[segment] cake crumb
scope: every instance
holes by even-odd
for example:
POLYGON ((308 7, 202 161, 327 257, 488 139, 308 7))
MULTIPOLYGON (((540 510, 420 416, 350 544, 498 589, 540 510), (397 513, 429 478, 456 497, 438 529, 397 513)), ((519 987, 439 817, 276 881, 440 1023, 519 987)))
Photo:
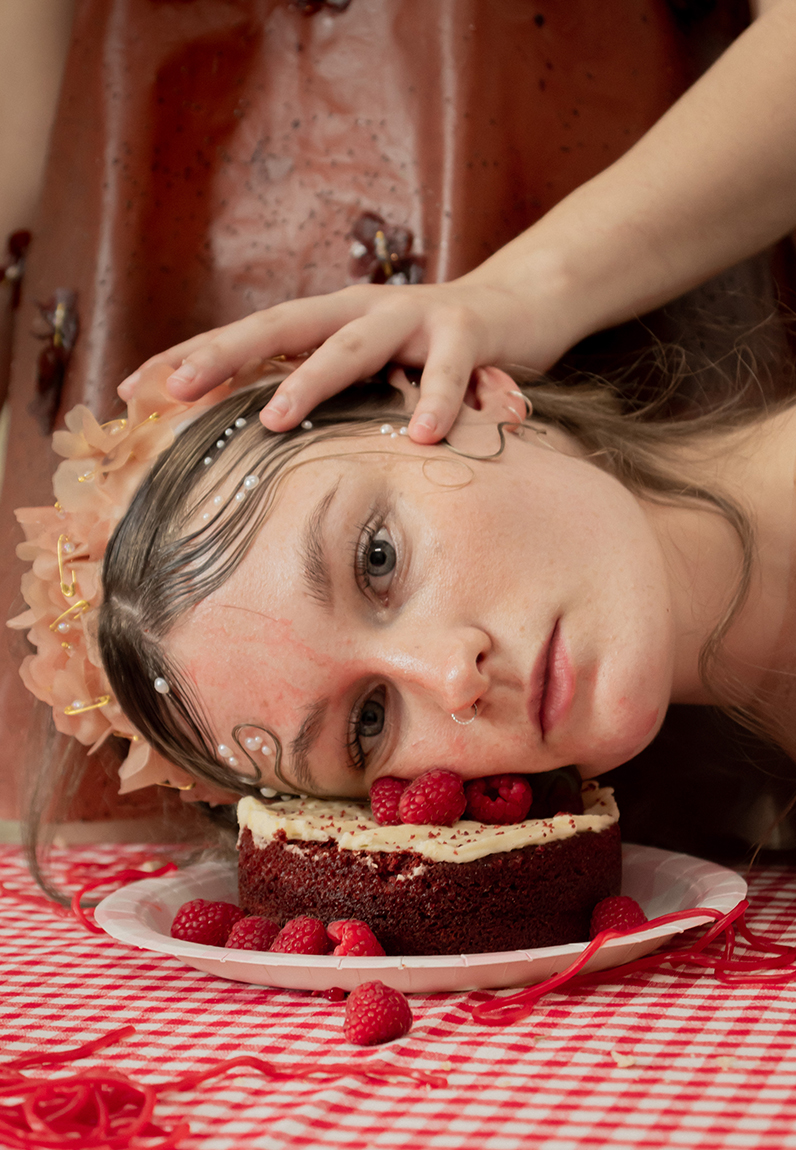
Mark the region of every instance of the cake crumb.
POLYGON ((731 1056, 718 1057, 717 1062, 720 1068, 724 1070, 729 1070, 735 1067, 735 1058, 731 1056))
POLYGON ((636 1060, 632 1055, 624 1054, 615 1050, 610 1051, 611 1056, 618 1067, 623 1068, 629 1068, 636 1065, 636 1060))

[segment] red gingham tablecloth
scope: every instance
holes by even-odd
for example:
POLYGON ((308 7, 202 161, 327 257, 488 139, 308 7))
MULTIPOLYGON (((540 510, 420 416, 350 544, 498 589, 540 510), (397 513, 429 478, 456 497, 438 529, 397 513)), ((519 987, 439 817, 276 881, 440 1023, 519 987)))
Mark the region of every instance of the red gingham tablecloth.
MULTIPOLYGON (((333 1080, 266 1080, 254 1073, 209 1082, 193 1092, 163 1096, 155 1117, 166 1126, 183 1117, 192 1128, 179 1150, 271 1150, 343 1147, 355 1150, 507 1150, 577 1150, 581 1147, 796 1148, 796 984, 745 989, 663 973, 642 973, 573 994, 551 993, 525 1021, 503 1029, 474 1025, 467 1007, 487 997, 482 994, 411 995, 415 1026, 405 1038, 371 1051, 347 1045, 341 1031, 344 1003, 225 981, 183 966, 177 959, 129 948, 105 936, 88 934, 75 920, 40 903, 17 848, 1 848, 0 867, 2 1062, 42 1048, 79 1044, 130 1022, 136 1035, 70 1067, 113 1066, 139 1081, 156 1082, 247 1052, 275 1062, 384 1060, 445 1074, 448 1087, 431 1087, 404 1080, 381 1084, 346 1076, 333 1080)), ((768 867, 753 876, 750 886, 752 928, 795 943, 796 870, 768 867)), ((149 847, 95 847, 55 851, 56 871, 90 879, 139 862, 149 847)))

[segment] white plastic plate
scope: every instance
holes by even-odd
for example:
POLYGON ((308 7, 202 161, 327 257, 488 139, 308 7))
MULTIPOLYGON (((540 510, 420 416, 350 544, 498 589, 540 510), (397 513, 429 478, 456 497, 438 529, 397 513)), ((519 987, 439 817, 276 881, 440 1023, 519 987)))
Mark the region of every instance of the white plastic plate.
MULTIPOLYGON (((375 957, 371 958, 276 954, 214 947, 172 939, 169 932, 174 915, 183 903, 196 898, 237 902, 237 878, 234 864, 213 862, 194 865, 173 876, 136 882, 106 897, 96 909, 96 922, 109 934, 125 944, 174 956, 192 967, 226 979, 286 989, 322 990, 334 987, 351 990, 363 982, 378 979, 402 991, 424 993, 517 987, 538 982, 565 969, 587 944, 581 943, 523 951, 440 956, 375 957)), ((746 894, 746 882, 735 872, 698 858, 647 847, 624 844, 622 892, 639 901, 649 918, 701 906, 724 912, 731 910, 746 894)), ((605 945, 586 967, 587 971, 607 969, 637 959, 667 943, 675 934, 708 921, 707 916, 698 914, 678 924, 651 928, 628 939, 616 939, 605 945)))

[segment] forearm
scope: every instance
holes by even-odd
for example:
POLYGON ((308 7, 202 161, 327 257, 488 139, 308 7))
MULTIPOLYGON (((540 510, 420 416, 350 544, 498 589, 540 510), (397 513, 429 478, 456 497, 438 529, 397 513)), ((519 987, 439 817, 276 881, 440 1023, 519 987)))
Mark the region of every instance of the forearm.
POLYGON ((796 1, 781 0, 762 15, 624 157, 562 201, 540 221, 460 281, 490 283, 526 297, 533 309, 541 292, 560 301, 558 312, 550 311, 550 321, 561 328, 557 341, 567 346, 584 335, 653 308, 780 238, 796 226, 796 1))
MULTIPOLYGON (((408 286, 361 285, 326 296, 288 302, 176 345, 159 357, 176 369, 168 384, 178 399, 195 399, 254 359, 315 349, 282 384, 263 414, 263 423, 276 432, 295 426, 320 401, 392 361, 423 368, 419 401, 408 430, 416 442, 434 443, 451 428, 476 366, 517 364, 543 372, 585 335, 651 309, 772 242, 796 225, 796 0, 762 0, 768 6, 759 19, 624 157, 566 198, 537 223, 467 275, 449 283, 408 286)), ((119 391, 128 400, 136 385, 135 375, 119 391)))

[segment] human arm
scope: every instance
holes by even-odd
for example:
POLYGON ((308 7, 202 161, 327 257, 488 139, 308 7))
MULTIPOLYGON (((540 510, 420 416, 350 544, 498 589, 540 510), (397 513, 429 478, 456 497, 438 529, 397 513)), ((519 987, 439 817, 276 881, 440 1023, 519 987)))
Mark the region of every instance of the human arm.
POLYGON ((405 287, 362 285, 325 296, 282 304, 170 349, 164 357, 175 368, 187 360, 172 382, 175 396, 194 399, 250 359, 282 353, 292 355, 318 347, 284 383, 262 418, 275 431, 291 427, 322 399, 392 360, 424 368, 420 400, 410 429, 415 439, 430 443, 449 429, 474 366, 487 363, 516 364, 542 371, 584 335, 648 310, 774 241, 796 225, 796 0, 781 0, 762 15, 624 157, 564 199, 542 219, 470 273, 448 284, 405 287), (276 413, 279 399, 291 403, 286 413, 276 413), (422 428, 424 414, 436 421, 436 427, 422 428))
MULTIPOLYGON (((72 0, 4 0, 0 6, 0 253, 0 264, 7 263, 6 238, 14 231, 32 229, 41 185, 50 131, 68 47, 73 8, 72 0)), ((0 283, 0 398, 5 395, 10 358, 12 282, 0 283)))

